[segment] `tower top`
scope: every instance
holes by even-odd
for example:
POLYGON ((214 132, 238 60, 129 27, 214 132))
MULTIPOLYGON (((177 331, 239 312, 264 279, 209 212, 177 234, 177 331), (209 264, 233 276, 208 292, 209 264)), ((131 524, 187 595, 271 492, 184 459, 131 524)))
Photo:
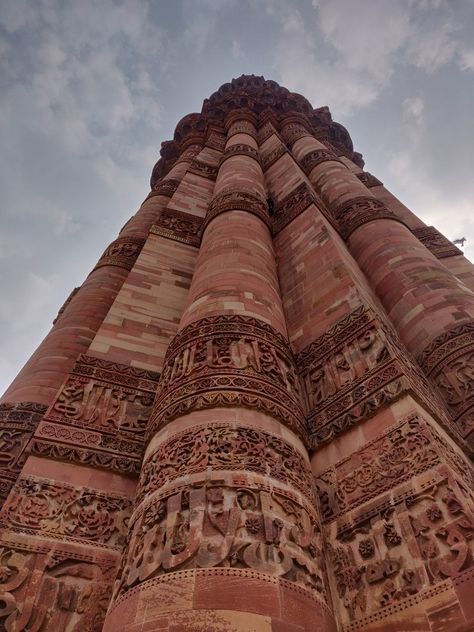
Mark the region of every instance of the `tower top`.
POLYGON ((211 131, 224 133, 226 120, 233 111, 247 112, 260 127, 269 121, 278 130, 283 119, 294 116, 300 121, 319 139, 332 147, 338 155, 343 155, 362 167, 364 163, 361 154, 354 152, 352 140, 346 128, 333 120, 329 108, 325 106, 314 109, 306 98, 281 86, 277 82, 254 75, 242 75, 224 84, 208 98, 204 100, 200 113, 191 113, 183 117, 178 123, 175 130, 173 140, 162 142, 159 160, 154 167, 151 180, 152 189, 156 181, 168 172, 185 146, 193 143, 205 144, 211 131))

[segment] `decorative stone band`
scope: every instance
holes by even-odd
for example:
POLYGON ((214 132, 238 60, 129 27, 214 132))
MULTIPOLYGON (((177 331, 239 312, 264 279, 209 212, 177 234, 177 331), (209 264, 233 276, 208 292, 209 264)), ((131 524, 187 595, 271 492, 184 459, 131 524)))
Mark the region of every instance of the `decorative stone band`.
POLYGON ((297 123, 292 123, 285 126, 282 134, 287 145, 287 146, 292 147, 296 141, 301 138, 311 136, 311 134, 306 127, 301 124, 297 123))
POLYGON ((219 166, 221 166, 228 159, 235 156, 242 155, 254 159, 260 166, 261 162, 260 155, 258 150, 249 145, 241 143, 238 143, 226 148, 223 153, 220 159, 219 166))
POLYGON ((316 149, 306 154, 300 162, 302 168, 307 176, 311 173, 312 169, 318 165, 324 162, 330 161, 337 162, 342 162, 337 158, 336 154, 329 150, 325 149, 316 149))
POLYGON ((268 169, 274 164, 284 155, 288 153, 288 151, 285 145, 281 143, 282 144, 277 145, 279 146, 267 154, 262 159, 262 169, 264 172, 268 169))
POLYGON ((150 437, 169 421, 193 410, 225 406, 253 408, 263 411, 276 418, 305 440, 304 417, 300 404, 300 388, 290 347, 284 338, 270 326, 255 318, 235 315, 223 315, 203 319, 192 323, 176 335, 168 350, 148 433, 150 437))
POLYGON ((275 210, 273 215, 272 232, 275 235, 312 204, 315 204, 333 226, 335 225, 334 219, 327 211, 321 201, 306 182, 302 182, 288 195, 279 203, 275 210))
POLYGON ((69 543, 62 544, 59 540, 54 541, 17 534, 14 542, 4 539, 0 551, 0 567, 3 571, 0 586, 3 603, 0 613, 0 628, 4 630, 83 630, 101 629, 111 594, 111 585, 115 576, 118 563, 118 551, 109 548, 102 551, 99 547, 80 546, 69 543))
POLYGON ((363 420, 375 414, 381 407, 389 404, 405 393, 410 392, 426 406, 452 435, 456 433, 443 404, 435 394, 424 376, 405 350, 393 331, 379 321, 373 312, 361 306, 339 322, 299 354, 296 359, 304 389, 305 404, 312 447, 316 448, 363 420))
POLYGON ((209 207, 201 231, 203 233, 207 225, 218 215, 225 212, 236 210, 245 211, 253 214, 260 218, 269 228, 271 224, 266 201, 259 196, 252 192, 243 190, 236 190, 234 191, 224 190, 214 198, 209 207))
POLYGON ((267 122, 258 130, 257 141, 260 146, 269 138, 275 133, 275 129, 271 123, 267 122))
POLYGON ((139 472, 143 448, 144 433, 151 410, 159 374, 87 356, 82 354, 36 430, 32 447, 34 453, 62 460, 91 464, 98 467, 135 474, 139 472))
POLYGON ((203 222, 202 218, 194 215, 173 209, 167 208, 162 212, 157 221, 150 230, 150 233, 197 247, 199 247, 201 239, 201 229, 203 222))
POLYGON ((147 197, 147 199, 156 196, 161 196, 172 197, 180 184, 180 179, 171 179, 162 180, 157 183, 154 188, 147 197))
POLYGON ((382 202, 374 197, 366 197, 360 196, 343 203, 342 205, 330 209, 334 218, 339 224, 341 236, 346 239, 351 235, 353 231, 364 224, 375 220, 384 219, 388 219, 397 221, 405 225, 402 219, 399 217, 382 202))
POLYGON ((120 237, 110 244, 101 257, 95 267, 94 270, 104 266, 117 266, 129 270, 131 270, 140 253, 145 242, 145 239, 132 237, 120 237))
POLYGON ((219 151, 223 151, 225 147, 226 140, 226 136, 224 132, 220 133, 213 131, 206 137, 206 146, 212 149, 219 151))
POLYGON ((383 183, 374 176, 371 173, 362 171, 362 172, 355 174, 360 181, 368 188, 370 188, 383 185, 383 183))
POLYGON ((115 548, 120 551, 125 543, 126 527, 131 511, 131 500, 121 495, 101 492, 95 489, 74 486, 60 482, 34 477, 21 478, 18 479, 4 507, 0 517, 0 525, 8 528, 14 532, 30 535, 46 535, 50 538, 73 542, 89 542, 94 546, 115 548))
POLYGON ((427 421, 413 414, 322 474, 317 480, 322 509, 327 522, 324 532, 330 556, 330 568, 336 589, 333 595, 346 631, 367 630, 376 620, 382 628, 390 624, 392 614, 399 620, 401 612, 418 603, 432 598, 433 584, 444 591, 446 578, 461 581, 462 575, 474 571, 474 507, 471 491, 474 480, 472 467, 427 421))
POLYGON ((452 414, 456 425, 461 435, 468 443, 472 451, 474 451, 474 322, 459 325, 440 335, 419 355, 418 362, 423 370, 437 385, 452 414))
POLYGON ((256 140, 257 138, 257 132, 256 134, 254 123, 250 121, 240 120, 230 124, 227 134, 227 140, 233 136, 237 134, 245 134, 250 136, 256 140))
POLYGON ((439 259, 463 254, 461 250, 459 249, 433 226, 424 227, 416 228, 412 230, 413 234, 431 251, 433 255, 439 259))
POLYGON ((192 173, 213 181, 217 179, 218 167, 198 160, 197 157, 192 161, 187 173, 192 173))
MULTIPOLYGON (((325 581, 323 575, 321 531, 314 508, 297 493, 266 478, 264 484, 261 478, 246 472, 236 474, 219 465, 219 476, 212 480, 204 476, 186 484, 156 494, 144 509, 134 515, 130 524, 130 538, 114 593, 116 599, 141 582, 183 569, 200 569, 223 568, 237 572, 247 569, 287 580, 319 595, 322 600, 326 600, 325 581), (148 552, 145 558, 142 554, 144 550, 148 552)), ((221 435, 225 442, 236 441, 235 451, 243 457, 247 440, 253 441, 254 437, 244 437, 237 428, 233 434, 221 435)), ((282 447, 271 436, 262 438, 269 441, 269 452, 279 456, 282 447)), ((266 456, 262 451, 260 463, 265 462, 266 456)), ((288 458, 284 453, 280 457, 285 462, 288 458)), ((289 462, 288 473, 294 471, 289 462)), ((269 467, 277 467, 277 460, 269 467)))
POLYGON ((12 404, 6 403, 0 404, 0 507, 7 497, 21 470, 26 459, 27 454, 26 447, 47 408, 48 407, 31 402, 24 402, 12 404))

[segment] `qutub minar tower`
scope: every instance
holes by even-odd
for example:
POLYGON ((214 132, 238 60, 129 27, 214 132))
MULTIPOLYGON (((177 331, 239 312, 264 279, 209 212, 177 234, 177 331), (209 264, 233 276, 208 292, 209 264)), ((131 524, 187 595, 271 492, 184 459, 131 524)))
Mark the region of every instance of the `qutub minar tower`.
POLYGON ((474 517, 472 456, 474 449, 474 269, 457 248, 432 226, 427 226, 367 172, 344 127, 332 121, 328 108, 314 109, 305 98, 261 77, 243 76, 223 86, 203 103, 202 112, 181 119, 172 141, 164 142, 145 202, 108 247, 80 288, 75 288, 60 311, 52 329, 1 399, 0 629, 9 632, 146 632, 280 632, 437 631, 474 630, 474 517))

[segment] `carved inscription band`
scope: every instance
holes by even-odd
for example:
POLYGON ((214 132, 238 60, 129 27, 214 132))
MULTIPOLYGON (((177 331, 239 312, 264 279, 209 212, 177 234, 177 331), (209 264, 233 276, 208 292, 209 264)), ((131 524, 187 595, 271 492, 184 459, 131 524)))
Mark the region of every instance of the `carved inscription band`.
POLYGON ((361 196, 352 199, 339 206, 334 207, 330 209, 334 217, 339 224, 341 236, 346 239, 351 235, 354 230, 366 223, 380 219, 388 219, 397 221, 405 225, 402 219, 399 217, 382 202, 374 197, 365 197, 361 196))
POLYGON ((101 257, 95 267, 94 270, 103 266, 117 266, 129 270, 131 270, 140 253, 145 242, 145 239, 132 237, 120 237, 110 244, 101 257))
POLYGON ((300 404, 300 388, 291 351, 285 339, 271 327, 254 318, 230 315, 223 315, 199 320, 180 331, 169 346, 148 433, 150 437, 170 420, 194 410, 225 406, 241 406, 260 410, 276 418, 304 439, 304 417, 300 404))
POLYGON ((254 193, 249 191, 239 190, 234 191, 224 191, 215 197, 209 206, 202 230, 218 215, 222 213, 234 210, 246 211, 255 215, 261 219, 266 224, 270 227, 270 219, 267 204, 265 200, 254 193))
POLYGON ((198 248, 200 244, 201 228, 204 221, 200 217, 173 209, 167 208, 161 214, 157 221, 152 227, 150 232, 163 237, 191 245, 198 248))
POLYGON ((240 143, 229 146, 225 149, 220 159, 219 166, 221 166, 228 159, 232 157, 240 155, 248 157, 254 159, 260 166, 261 162, 260 155, 258 150, 249 145, 240 143))

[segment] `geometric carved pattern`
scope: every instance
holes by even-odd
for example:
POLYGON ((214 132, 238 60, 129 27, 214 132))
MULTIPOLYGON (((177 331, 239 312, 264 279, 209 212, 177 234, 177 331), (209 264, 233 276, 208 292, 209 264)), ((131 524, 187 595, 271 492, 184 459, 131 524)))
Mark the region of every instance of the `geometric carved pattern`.
POLYGON ((75 461, 135 474, 139 471, 145 430, 150 414, 159 375, 149 371, 134 368, 82 355, 37 428, 31 448, 34 453, 70 461, 75 461))
POLYGON ((318 149, 312 151, 305 155, 301 161, 301 166, 306 175, 309 176, 313 168, 322 163, 327 161, 340 162, 337 157, 333 152, 326 149, 318 149))
POLYGON ((117 598, 138 583, 173 571, 222 567, 226 569, 247 569, 282 578, 325 597, 320 530, 313 510, 301 504, 297 496, 274 487, 262 487, 244 478, 235 483, 232 476, 225 476, 214 482, 203 480, 179 490, 168 491, 152 501, 132 521, 130 543, 124 555, 114 593, 117 598))
POLYGON ((169 178, 169 179, 159 181, 155 186, 153 190, 149 195, 148 198, 159 195, 162 195, 168 197, 172 197, 175 192, 180 184, 180 180, 174 179, 169 178))
POLYGON ((423 370, 437 385, 452 414, 456 426, 462 437, 466 439, 469 445, 474 449, 474 323, 465 323, 453 328, 434 339, 418 358, 418 362, 423 370))
POLYGON ((99 260, 94 269, 109 265, 116 266, 129 270, 131 270, 140 253, 145 241, 143 238, 131 237, 119 237, 108 246, 99 260))
POLYGON ((257 319, 247 316, 223 315, 199 320, 189 325, 177 334, 168 349, 148 433, 151 435, 170 420, 194 410, 223 406, 240 406, 262 410, 278 419, 298 434, 304 437, 303 413, 301 408, 299 383, 291 351, 284 337, 270 326, 257 319))
POLYGON ((152 227, 150 231, 153 234, 159 235, 167 238, 194 246, 199 248, 200 242, 200 233, 203 219, 192 214, 183 212, 173 209, 168 208, 163 210, 157 221, 152 227))
POLYGON ((196 158, 192 161, 187 173, 192 173, 214 181, 216 180, 218 169, 218 167, 202 162, 196 158))
POLYGON ((225 190, 218 194, 212 201, 208 209, 203 225, 202 232, 212 219, 218 215, 225 212, 235 210, 246 211, 255 215, 270 227, 270 218, 268 212, 268 207, 266 201, 252 192, 241 189, 239 190, 225 190))
POLYGON ((326 210, 321 201, 306 182, 302 182, 289 194, 279 202, 274 210, 273 215, 272 234, 275 235, 306 209, 310 204, 315 204, 331 224, 335 225, 334 220, 326 210))
POLYGON ((219 166, 221 166, 228 159, 235 156, 239 155, 243 155, 247 157, 251 158, 258 162, 258 164, 262 164, 261 163, 260 155, 258 150, 247 144, 239 143, 226 148, 223 153, 220 159, 219 166))
POLYGON ((26 459, 27 454, 25 449, 47 407, 36 403, 25 402, 13 404, 0 404, 0 506, 4 502, 17 478, 26 459))
POLYGON ((2 525, 18 533, 39 534, 43 537, 58 539, 62 541, 91 541, 95 546, 99 545, 121 549, 124 543, 131 506, 131 500, 115 494, 107 494, 94 489, 80 487, 34 477, 28 478, 19 478, 4 506, 1 516, 2 525))
POLYGON ((213 472, 236 471, 247 471, 270 478, 294 487, 314 503, 314 484, 308 463, 294 447, 279 437, 253 427, 235 426, 229 423, 215 423, 203 426, 196 426, 175 434, 168 440, 162 443, 158 448, 143 464, 137 496, 137 502, 141 502, 146 496, 163 486, 167 486, 177 479, 197 473, 204 472, 211 467, 213 472))
POLYGON ((264 172, 274 164, 277 160, 288 152, 287 147, 283 144, 279 144, 276 148, 267 154, 262 160, 262 169, 264 172))
POLYGON ((381 201, 373 197, 365 197, 361 196, 354 198, 331 210, 334 217, 340 227, 341 236, 346 239, 351 235, 354 230, 364 224, 374 220, 383 219, 389 219, 404 223, 399 217, 381 201))
POLYGON ((431 226, 416 228, 412 229, 413 234, 431 251, 433 255, 439 259, 454 256, 463 255, 462 251, 459 249, 435 228, 431 226))

